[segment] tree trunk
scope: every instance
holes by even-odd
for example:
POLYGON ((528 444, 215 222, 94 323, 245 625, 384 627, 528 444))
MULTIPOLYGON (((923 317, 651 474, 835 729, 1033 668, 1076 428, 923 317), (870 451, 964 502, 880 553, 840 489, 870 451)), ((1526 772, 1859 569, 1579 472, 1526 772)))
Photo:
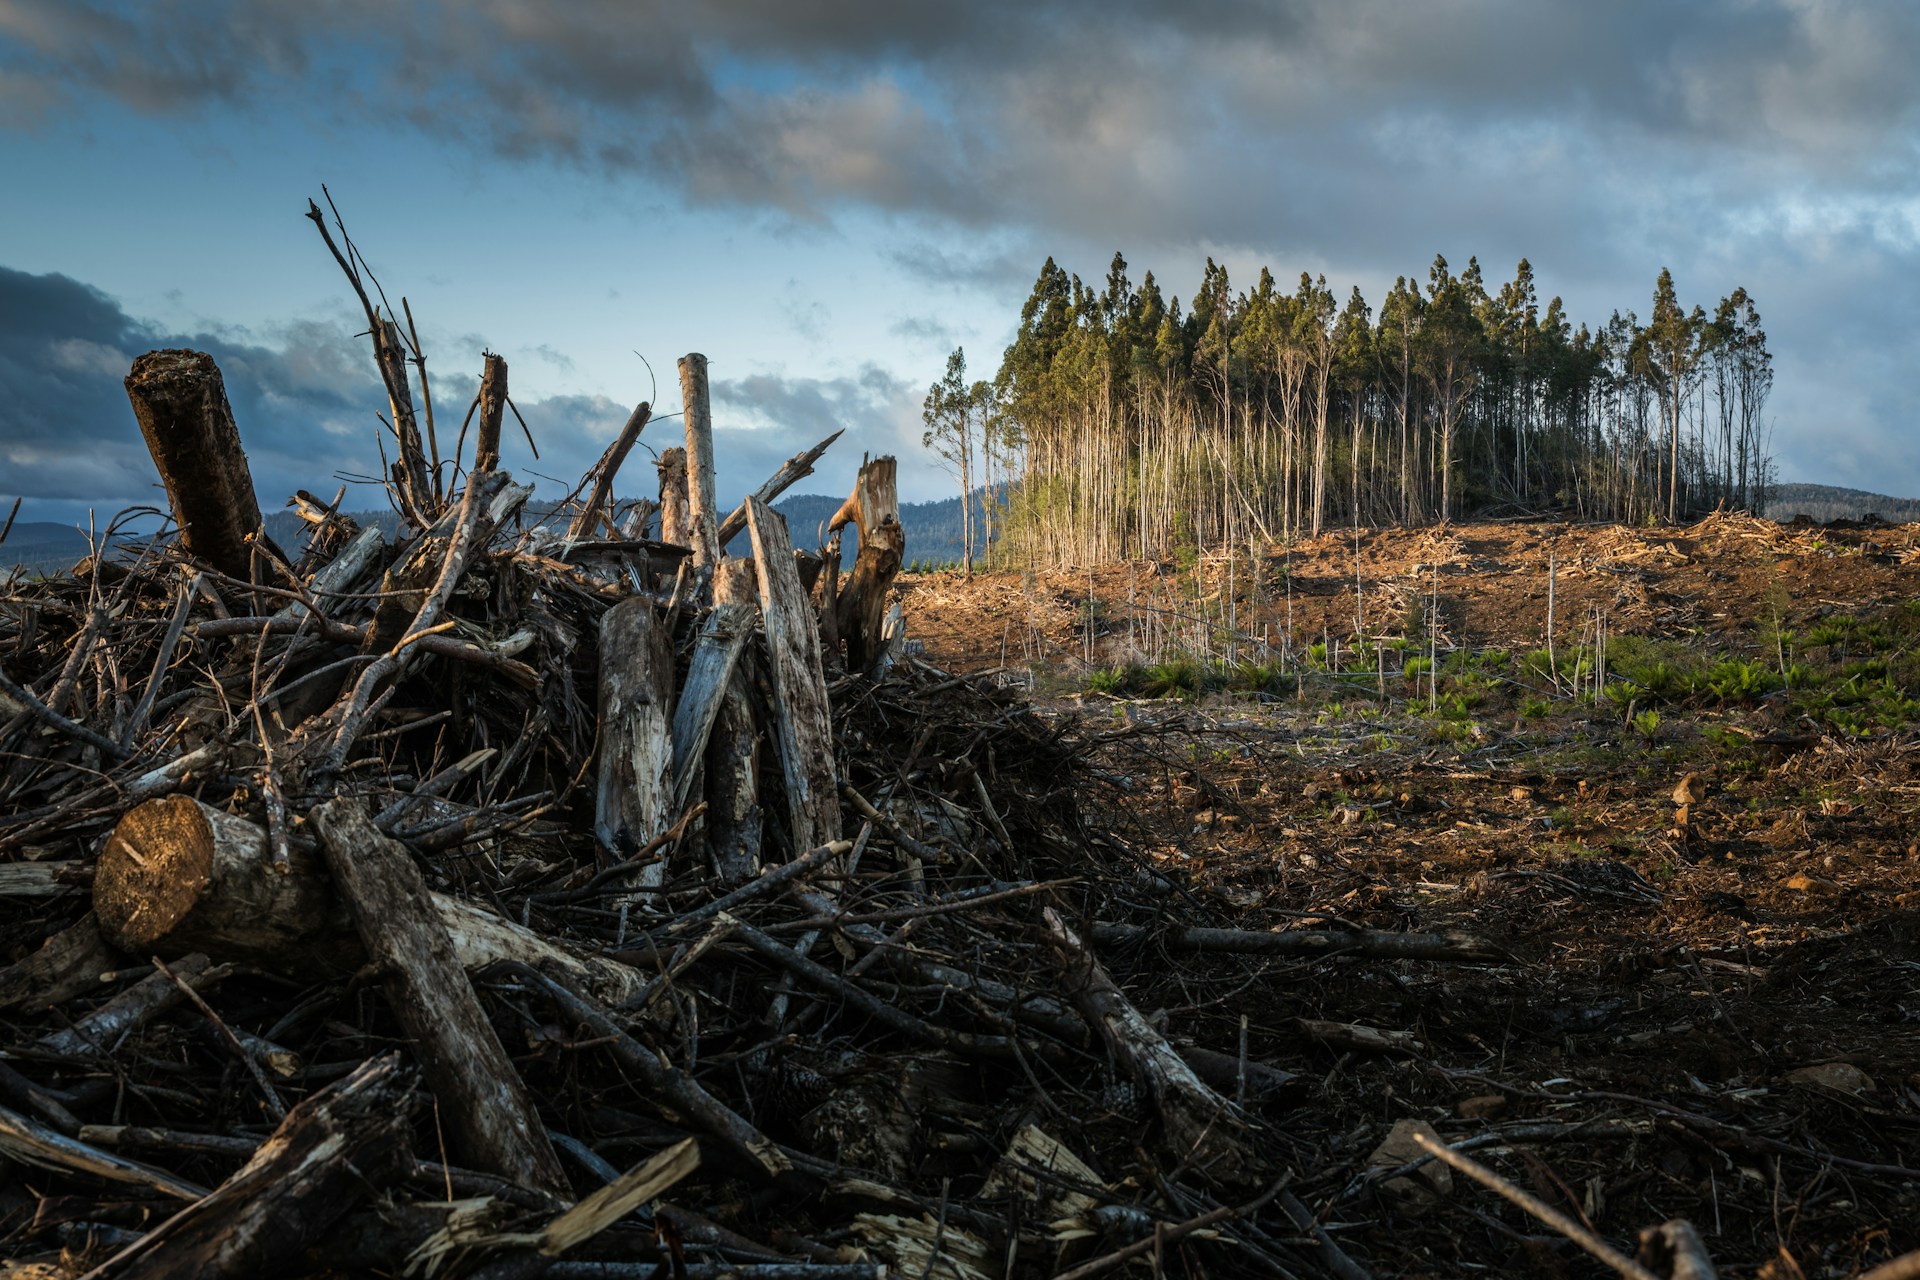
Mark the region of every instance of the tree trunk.
POLYGON ((187 349, 152 351, 136 359, 124 384, 140 429, 165 486, 185 551, 231 577, 250 581, 251 550, 246 538, 260 529, 262 522, 246 458, 219 371, 211 355, 187 349))
POLYGON ((414 1045, 454 1149, 478 1169, 566 1198, 571 1190, 531 1099, 479 1003, 417 866, 403 847, 377 831, 359 801, 339 798, 311 813, 325 857, 367 951, 385 974, 392 1011, 414 1045))
POLYGON ((831 532, 851 521, 859 527, 859 544, 854 567, 835 604, 835 628, 846 644, 848 669, 857 673, 869 670, 884 650, 884 623, 888 591, 904 560, 905 536, 899 519, 896 480, 896 459, 885 455, 862 465, 853 492, 828 525, 831 532))
POLYGON ((485 352, 480 398, 478 431, 474 464, 471 470, 475 472, 496 470, 499 466, 501 433, 508 394, 508 364, 500 355, 485 352))
POLYGON ((661 453, 658 460, 661 532, 661 541, 672 545, 691 546, 687 463, 685 449, 672 446, 661 453))
MULTIPOLYGON (((601 739, 596 792, 596 835, 601 845, 616 861, 623 860, 672 826, 674 810, 672 733, 674 668, 671 635, 650 599, 635 597, 620 602, 603 616, 600 627, 600 711, 601 739)), ((639 870, 633 883, 646 887, 660 886, 667 877, 663 859, 639 870)))
POLYGON ((719 558, 717 532, 720 516, 716 510, 712 425, 706 357, 698 352, 682 356, 678 365, 683 395, 691 544, 694 570, 703 583, 710 581, 713 566, 719 558))
MULTIPOLYGON (((113 830, 99 858, 92 891, 99 930, 106 943, 136 956, 174 957, 196 951, 246 962, 299 980, 322 980, 352 974, 367 963, 367 953, 320 860, 296 842, 284 873, 273 868, 267 835, 260 827, 178 794, 137 805, 113 830)), ((611 1004, 623 1004, 643 991, 647 976, 614 960, 570 951, 465 901, 434 893, 431 898, 462 965, 470 969, 513 958, 557 970, 611 1004)))
POLYGON ((677 813, 683 810, 694 784, 714 724, 728 690, 739 655, 753 629, 755 609, 745 603, 716 603, 702 626, 674 714, 672 726, 672 755, 674 779, 672 810, 677 813))
POLYGON ((795 854, 838 840, 840 834, 839 805, 830 710, 812 608, 797 571, 785 521, 763 502, 749 501, 749 516, 773 688, 777 738, 788 801, 791 845, 795 854))

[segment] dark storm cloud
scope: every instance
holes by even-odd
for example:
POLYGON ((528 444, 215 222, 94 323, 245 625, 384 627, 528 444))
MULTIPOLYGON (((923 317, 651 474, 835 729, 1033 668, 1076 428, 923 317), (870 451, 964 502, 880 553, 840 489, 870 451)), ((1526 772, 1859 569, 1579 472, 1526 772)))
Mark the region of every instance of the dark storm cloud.
POLYGON ((1738 283, 1757 294, 1782 354, 1780 403, 1847 405, 1844 427, 1884 453, 1896 447, 1902 381, 1850 386, 1808 353, 1836 342, 1863 374, 1875 344, 1912 364, 1901 303, 1802 310, 1827 294, 1801 276, 1911 278, 1920 267, 1913 208, 1919 186, 1920 6, 1886 0, 1617 0, 1235 0, 902 5, 884 0, 539 3, 534 0, 267 0, 110 5, 86 0, 0 0, 0 120, 50 119, 62 101, 109 94, 142 111, 187 113, 241 103, 391 122, 510 157, 646 179, 689 200, 823 223, 850 209, 894 215, 893 263, 921 283, 1017 298, 1047 252, 1091 275, 1116 245, 1184 296, 1206 252, 1236 264, 1270 262, 1283 279, 1303 267, 1376 290, 1397 274, 1420 275, 1436 250, 1504 274, 1524 254, 1585 319, 1643 302, 1654 273, 1669 264, 1706 305, 1738 283))
POLYGON ((150 349, 185 346, 209 351, 220 365, 263 503, 277 502, 296 487, 324 488, 335 469, 378 469, 372 433, 378 391, 357 397, 344 389, 365 385, 372 366, 342 327, 308 321, 288 325, 267 342, 243 333, 169 334, 127 315, 114 300, 94 288, 59 274, 32 275, 0 267, 0 468, 0 491, 60 505, 67 516, 85 504, 126 505, 158 500, 157 479, 122 386, 134 358, 150 349))
MULTIPOLYGON (((1733 148, 1762 172, 1793 166, 1865 182, 1910 179, 1911 147, 1887 148, 1914 124, 1915 92, 1906 71, 1920 50, 1920 19, 1906 5, 1734 0, 1688 5, 1642 0, 1606 5, 1477 0, 1226 3, 900 5, 858 0, 800 6, 755 0, 699 5, 452 0, 147 4, 122 8, 64 0, 0 0, 0 46, 11 97, 34 101, 62 91, 109 93, 150 112, 306 90, 301 77, 325 79, 326 98, 509 153, 669 177, 693 199, 774 207, 812 218, 851 202, 963 221, 1234 241, 1272 227, 1276 194, 1325 181, 1330 159, 1391 189, 1395 164, 1421 162, 1436 126, 1442 144, 1565 130, 1666 166, 1694 147, 1733 148)), ((1579 172, 1546 156, 1542 176, 1579 172)))

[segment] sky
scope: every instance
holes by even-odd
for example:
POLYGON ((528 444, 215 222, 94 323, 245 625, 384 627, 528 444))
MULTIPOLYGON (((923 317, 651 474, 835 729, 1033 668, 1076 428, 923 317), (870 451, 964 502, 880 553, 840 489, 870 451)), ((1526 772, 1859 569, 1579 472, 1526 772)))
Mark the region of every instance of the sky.
MULTIPOLYGON (((1614 309, 1646 315, 1659 269, 1671 267, 1684 304, 1707 307, 1739 285, 1756 297, 1776 360, 1772 442, 1783 479, 1920 495, 1920 78, 1920 5, 1872 0, 1221 0, 901 4, 894 0, 533 1, 529 0, 0 0, 0 501, 23 496, 22 519, 73 521, 161 498, 120 382, 135 355, 162 345, 210 350, 222 367, 264 508, 378 469, 383 396, 354 298, 303 212, 325 183, 387 295, 411 301, 445 427, 473 395, 484 349, 502 354, 541 457, 510 431, 503 464, 547 489, 571 487, 642 398, 661 416, 642 444, 665 449, 679 431, 676 357, 697 350, 710 358, 722 500, 732 500, 806 445, 847 428, 804 490, 844 493, 863 452, 899 454, 903 499, 941 497, 954 487, 921 448, 920 402, 956 345, 990 378, 1044 258, 1097 281, 1115 249, 1184 300, 1213 256, 1246 288, 1265 264, 1284 282, 1306 269, 1378 302, 1395 276, 1477 256, 1495 286, 1523 255, 1576 320, 1600 325, 1614 309)), ((650 482, 637 454, 623 489, 650 482)))

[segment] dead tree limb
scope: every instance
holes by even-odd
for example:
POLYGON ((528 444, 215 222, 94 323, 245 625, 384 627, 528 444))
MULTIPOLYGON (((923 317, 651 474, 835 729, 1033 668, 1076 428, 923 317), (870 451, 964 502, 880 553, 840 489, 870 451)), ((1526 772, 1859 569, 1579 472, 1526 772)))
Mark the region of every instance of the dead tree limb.
POLYGON ((399 1178, 413 1166, 407 1135, 412 1108, 409 1077, 394 1054, 371 1061, 297 1105, 241 1169, 209 1195, 161 1224, 88 1274, 87 1280, 177 1280, 254 1277, 303 1273, 302 1255, 360 1200, 399 1178))
POLYGON ((402 846, 379 833, 358 801, 337 799, 311 813, 325 857, 369 955, 386 973, 393 1012, 412 1040, 453 1145, 478 1168, 565 1198, 571 1192, 530 1096, 499 1041, 457 959, 451 938, 431 900, 420 872, 402 846))
POLYGON ((1091 952, 1051 906, 1042 914, 1067 976, 1072 999, 1088 1023, 1096 1029, 1116 1061, 1151 1094, 1172 1154, 1194 1165, 1210 1178, 1227 1182, 1243 1181, 1255 1163, 1241 1140, 1243 1125, 1230 1102, 1208 1086, 1137 1010, 1091 952))
MULTIPOLYGON (((750 496, 769 504, 799 480, 811 474, 817 461, 832 444, 844 433, 844 429, 834 433, 814 446, 790 459, 750 496)), ((726 517, 719 527, 716 541, 722 549, 747 527, 747 501, 743 502, 726 517)))
POLYGON ((593 485, 583 506, 570 523, 567 537, 577 540, 592 537, 602 516, 602 509, 608 505, 616 475, 650 418, 651 408, 649 402, 641 401, 635 408, 619 434, 596 465, 593 472, 593 485))
POLYGON ((0 1157, 28 1165, 84 1174, 124 1184, 145 1187, 182 1200, 196 1200, 208 1194, 206 1189, 161 1170, 101 1150, 0 1106, 0 1157))
POLYGON ((407 368, 406 346, 392 317, 377 313, 373 331, 375 351, 389 395, 393 424, 398 440, 400 457, 395 466, 396 477, 406 506, 423 525, 439 514, 431 486, 429 463, 412 398, 407 368))
POLYGON ((164 484, 185 551, 229 576, 245 581, 251 578, 251 551, 246 538, 260 529, 262 521, 245 455, 219 370, 210 354, 182 349, 152 351, 136 359, 124 383, 137 421, 164 484))

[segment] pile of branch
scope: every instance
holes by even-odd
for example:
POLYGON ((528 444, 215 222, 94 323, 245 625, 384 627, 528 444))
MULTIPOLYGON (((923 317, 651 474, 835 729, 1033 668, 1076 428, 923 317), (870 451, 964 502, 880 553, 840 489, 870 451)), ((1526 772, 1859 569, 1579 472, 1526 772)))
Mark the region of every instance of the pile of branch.
POLYGON ((1474 939, 1324 930, 1242 934, 1183 916, 1176 887, 1089 831, 1075 805, 1081 749, 1003 688, 946 675, 909 656, 889 588, 904 552, 891 457, 867 461, 823 548, 798 552, 770 501, 809 470, 832 439, 794 459, 730 514, 718 507, 704 357, 681 360, 685 442, 662 453, 658 499, 615 503, 616 474, 651 416, 644 402, 568 501, 531 520, 527 489, 498 467, 508 368, 487 356, 473 453, 440 458, 422 354, 370 297, 345 232, 335 252, 366 306, 399 454, 386 485, 405 522, 397 542, 304 494, 308 545, 294 552, 267 539, 218 369, 200 352, 156 351, 136 361, 126 386, 169 493, 171 526, 0 599, 0 978, 0 1248, 15 1275, 842 1276, 1087 1276, 1182 1256, 1213 1274, 1365 1275, 1288 1188, 1287 1073, 1229 1047, 1176 1043, 1135 1004, 1100 953, 1121 947, 1470 962, 1501 958, 1474 939), (840 577, 839 530, 860 533, 852 571, 840 577))

